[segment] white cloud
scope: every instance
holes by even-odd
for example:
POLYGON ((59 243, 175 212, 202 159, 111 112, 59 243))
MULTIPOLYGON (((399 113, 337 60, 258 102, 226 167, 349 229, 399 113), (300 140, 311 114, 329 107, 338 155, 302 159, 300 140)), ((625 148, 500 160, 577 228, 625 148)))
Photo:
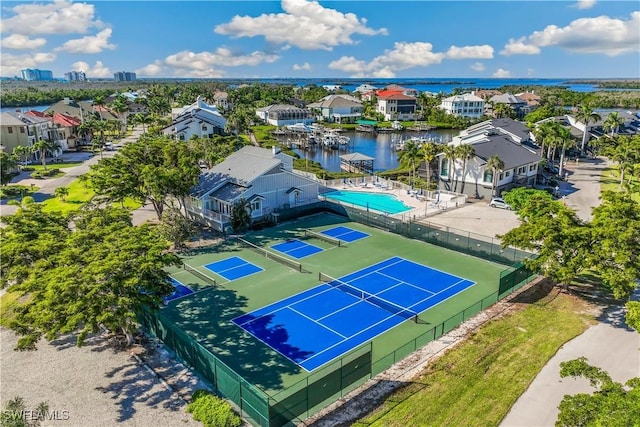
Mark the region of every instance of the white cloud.
POLYGON ((137 76, 157 76, 164 71, 164 67, 160 61, 157 60, 153 63, 148 65, 135 71, 137 76))
POLYGON ((90 27, 102 28, 103 24, 100 20, 94 20, 94 5, 83 3, 72 3, 71 1, 55 0, 54 2, 39 4, 22 4, 6 9, 15 14, 9 18, 0 20, 0 26, 4 33, 13 33, 25 35, 46 34, 61 34, 86 33, 90 27))
POLYGON ((582 10, 591 8, 595 5, 596 1, 597 0, 578 0, 577 4, 576 5, 578 9, 582 9, 582 10))
POLYGON ((96 61, 92 68, 87 62, 79 61, 72 64, 72 69, 76 71, 84 71, 87 77, 97 77, 102 78, 109 77, 113 77, 113 74, 108 67, 105 67, 102 61, 96 61))
POLYGON ((317 1, 299 0, 283 0, 281 4, 285 13, 271 14, 264 14, 257 17, 235 15, 230 22, 216 26, 214 32, 234 37, 250 37, 263 36, 269 43, 291 45, 306 50, 332 50, 333 46, 357 44, 352 38, 353 35, 384 35, 389 34, 385 28, 377 29, 368 28, 366 19, 357 17, 354 13, 343 13, 336 10, 323 7, 317 1))
POLYGON ((310 64, 307 62, 306 61, 303 65, 295 64, 293 66, 293 70, 295 71, 306 70, 310 70, 311 68, 310 64))
POLYGON ((489 59, 493 58, 494 48, 488 45, 480 45, 476 46, 466 46, 462 47, 452 46, 449 49, 446 53, 446 57, 450 59, 489 59))
POLYGON ((544 30, 534 32, 530 36, 521 38, 516 41, 512 39, 500 53, 504 55, 519 54, 536 54, 540 52, 540 48, 552 46, 556 46, 574 53, 597 54, 603 54, 613 56, 640 51, 640 10, 630 13, 630 18, 626 20, 602 16, 591 18, 583 18, 575 20, 565 27, 560 27, 553 25, 547 26, 544 30))
POLYGON ((530 44, 526 44, 526 39, 527 38, 523 37, 517 40, 510 39, 508 43, 506 44, 504 49, 499 53, 502 55, 506 55, 506 56, 522 54, 523 55, 535 55, 540 53, 541 51, 539 47, 530 44))
POLYGON ((479 62, 475 62, 471 67, 472 70, 479 72, 481 72, 485 70, 485 66, 483 63, 479 62))
POLYGON ((527 76, 532 77, 530 76, 534 76, 535 72, 536 71, 532 68, 528 68, 527 71, 527 76))
POLYGON ((42 47, 47 43, 46 39, 42 38, 36 38, 32 39, 26 36, 18 34, 12 34, 2 39, 1 44, 2 48, 23 50, 30 49, 37 49, 42 47))
POLYGON ((92 54, 99 53, 106 49, 114 50, 117 46, 108 42, 112 34, 111 28, 107 28, 93 36, 86 36, 82 38, 67 41, 60 47, 55 49, 58 51, 64 51, 68 53, 75 53, 92 54))
POLYGON ((217 78, 226 76, 221 68, 228 67, 251 66, 256 66, 265 63, 270 63, 274 62, 280 58, 278 55, 257 51, 245 55, 235 53, 230 49, 223 47, 219 47, 215 51, 209 52, 207 51, 198 53, 189 51, 183 51, 170 55, 163 60, 157 60, 153 63, 139 69, 141 75, 157 75, 162 72, 169 73, 173 72, 173 75, 177 77, 206 77, 217 78))
POLYGON ((503 69, 501 68, 500 68, 495 72, 493 73, 493 77, 496 78, 510 78, 511 76, 511 72, 503 69))
POLYGON ((487 45, 477 46, 467 46, 461 47, 451 46, 447 52, 433 52, 433 44, 426 42, 395 42, 393 49, 385 50, 383 54, 376 57, 370 61, 359 60, 351 56, 338 58, 327 66, 331 69, 339 70, 348 73, 355 78, 367 77, 392 78, 396 76, 397 71, 418 67, 425 67, 440 63, 445 59, 493 58, 493 48, 487 45))
POLYGON ((56 53, 44 52, 29 54, 24 54, 16 55, 4 52, 2 55, 2 75, 7 76, 20 75, 20 70, 27 68, 37 68, 42 64, 53 62, 56 58, 56 53))

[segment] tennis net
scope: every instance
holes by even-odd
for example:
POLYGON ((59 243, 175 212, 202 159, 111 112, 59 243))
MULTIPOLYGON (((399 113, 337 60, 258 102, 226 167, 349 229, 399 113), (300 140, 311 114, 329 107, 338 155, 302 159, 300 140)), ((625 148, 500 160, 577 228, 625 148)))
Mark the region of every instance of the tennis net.
POLYGON ((301 272, 303 271, 302 264, 267 250, 266 249, 246 240, 239 237, 236 237, 240 244, 264 256, 269 259, 282 264, 288 267, 301 272))
POLYGON ((215 279, 208 276, 191 266, 185 263, 183 263, 183 268, 190 273, 204 281, 208 284, 215 286, 217 285, 217 283, 215 279))
POLYGON ((305 236, 313 237, 314 238, 330 243, 339 247, 342 246, 342 241, 338 239, 328 236, 322 233, 318 233, 308 229, 305 229, 304 232, 305 236))
POLYGON ((368 302, 378 307, 391 313, 413 321, 418 323, 418 313, 394 303, 367 292, 320 272, 319 275, 319 280, 339 290, 352 295, 360 299, 368 302))

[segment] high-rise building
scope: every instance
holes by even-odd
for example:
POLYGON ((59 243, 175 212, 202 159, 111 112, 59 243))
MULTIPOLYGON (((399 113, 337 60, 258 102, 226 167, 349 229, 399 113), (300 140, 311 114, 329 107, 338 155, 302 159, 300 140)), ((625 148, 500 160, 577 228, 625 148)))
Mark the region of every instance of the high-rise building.
POLYGON ((114 73, 114 79, 116 82, 129 81, 136 81, 136 73, 132 72, 126 72, 122 71, 124 72, 118 72, 114 73))
POLYGON ((87 81, 86 74, 82 71, 72 71, 65 73, 65 79, 70 82, 77 81, 87 81))
POLYGON ((32 69, 29 68, 21 70, 21 73, 23 80, 31 81, 52 80, 53 76, 52 71, 48 70, 32 69))

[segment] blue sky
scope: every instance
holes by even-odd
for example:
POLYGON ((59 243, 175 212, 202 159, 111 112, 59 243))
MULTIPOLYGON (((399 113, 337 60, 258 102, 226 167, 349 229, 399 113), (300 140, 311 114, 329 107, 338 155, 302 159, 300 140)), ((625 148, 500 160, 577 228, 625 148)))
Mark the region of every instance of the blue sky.
POLYGON ((571 1, 322 1, 296 0, 270 1, 104 1, 88 2, 56 1, 14 2, 4 0, 1 6, 0 75, 17 76, 22 68, 50 69, 57 78, 72 70, 85 71, 89 77, 112 77, 115 71, 135 71, 139 77, 264 78, 292 77, 367 78, 640 78, 640 9, 638 1, 611 1, 593 0, 571 1))

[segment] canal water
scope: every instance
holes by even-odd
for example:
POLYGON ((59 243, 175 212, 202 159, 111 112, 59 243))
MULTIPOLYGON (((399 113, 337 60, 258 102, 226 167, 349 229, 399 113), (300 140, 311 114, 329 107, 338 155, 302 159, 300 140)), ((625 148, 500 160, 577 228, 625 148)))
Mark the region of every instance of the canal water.
POLYGON ((325 170, 336 172, 340 171, 340 156, 346 154, 355 152, 369 156, 374 158, 374 171, 382 171, 397 168, 399 164, 398 159, 398 152, 394 148, 394 144, 412 137, 427 138, 437 143, 449 143, 453 137, 459 134, 459 130, 443 129, 417 132, 413 131, 371 133, 350 131, 340 133, 349 137, 350 141, 349 145, 342 149, 335 149, 321 148, 320 144, 315 144, 310 150, 296 149, 292 150, 303 158, 318 162, 322 165, 325 170))

